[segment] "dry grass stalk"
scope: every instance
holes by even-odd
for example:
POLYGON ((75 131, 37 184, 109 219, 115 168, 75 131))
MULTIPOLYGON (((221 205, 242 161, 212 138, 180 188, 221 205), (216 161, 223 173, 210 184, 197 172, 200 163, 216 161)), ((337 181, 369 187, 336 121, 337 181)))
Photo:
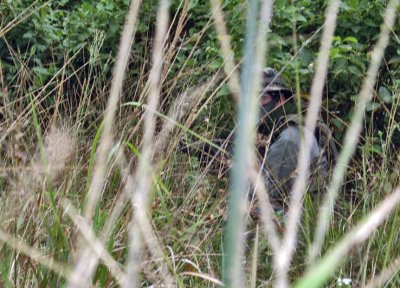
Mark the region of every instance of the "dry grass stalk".
POLYGON ((183 272, 185 273, 181 273, 181 275, 185 275, 197 277, 201 278, 214 284, 218 286, 224 287, 223 282, 209 275, 204 274, 200 273, 192 272, 183 272))
POLYGON ((110 94, 104 117, 104 126, 99 147, 98 156, 91 184, 88 195, 87 204, 84 213, 86 219, 90 222, 93 216, 94 210, 99 198, 104 182, 108 153, 113 144, 113 123, 118 103, 122 89, 125 72, 129 57, 140 6, 141 1, 132 1, 131 3, 122 34, 118 53, 116 63, 114 67, 110 94))
POLYGON ((180 4, 170 26, 168 34, 170 34, 171 29, 175 28, 174 29, 174 36, 170 45, 169 46, 168 50, 165 54, 165 59, 164 63, 163 74, 161 74, 165 77, 168 73, 169 69, 174 65, 170 65, 173 58, 177 53, 176 47, 188 18, 187 17, 190 2, 189 0, 185 0, 180 2, 180 4), (183 2, 185 2, 184 3, 183 7, 179 16, 178 22, 176 26, 172 25, 175 21, 178 15, 178 13, 183 2))
MULTIPOLYGON (((121 286, 124 282, 126 277, 125 272, 121 268, 119 263, 115 261, 112 257, 107 251, 102 242, 102 241, 97 238, 91 227, 86 221, 85 219, 80 216, 70 201, 64 199, 62 204, 65 211, 72 220, 79 230, 87 242, 92 251, 96 254, 96 256, 102 260, 104 264, 109 270, 114 277, 118 282, 121 286)), ((82 278, 73 278, 79 275, 75 274, 70 280, 70 285, 75 285, 80 287, 82 278)))
POLYGON ((377 275, 374 275, 370 280, 365 286, 365 288, 384 287, 385 283, 398 274, 400 270, 400 257, 398 257, 394 260, 393 260, 391 264, 377 275))
MULTIPOLYGON (((169 111, 167 120, 170 120, 164 124, 160 132, 157 136, 154 152, 164 151, 172 131, 175 128, 177 121, 178 123, 193 106, 193 101, 198 100, 208 89, 215 81, 210 81, 212 82, 199 87, 191 89, 180 95, 174 102, 169 111)), ((132 187, 135 187, 134 177, 131 174, 130 165, 121 150, 118 153, 115 161, 120 170, 122 175, 123 191, 120 192, 116 198, 114 206, 101 232, 100 240, 103 245, 107 242, 122 212, 128 203, 127 204, 132 187)), ((92 253, 92 247, 86 247, 82 254, 86 257, 82 257, 83 263, 79 262, 76 266, 84 267, 88 279, 90 279, 95 271, 99 258, 97 254, 92 253)), ((163 257, 159 257, 158 259, 163 259, 163 257)), ((156 155, 154 158, 157 159, 156 155)))
MULTIPOLYGON (((185 93, 189 100, 182 101, 185 103, 183 108, 181 109, 191 111, 188 115, 182 127, 190 127, 198 116, 203 107, 209 103, 226 80, 223 81, 206 100, 200 108, 199 107, 201 102, 203 102, 204 98, 210 90, 216 83, 220 81, 220 73, 217 73, 206 83, 198 87, 192 89, 188 89, 185 93), (194 100, 194 103, 190 102, 194 100), (188 106, 186 106, 187 102, 188 106)), ((164 155, 170 156, 180 140, 183 132, 182 130, 175 138, 168 134, 169 139, 165 137, 170 128, 173 128, 178 125, 180 120, 179 118, 175 119, 170 117, 163 117, 168 123, 164 125, 161 131, 157 136, 157 141, 155 151, 155 153, 160 154, 166 148, 167 140, 172 138, 175 143, 169 145, 164 155)), ((187 202, 198 186, 198 185, 206 176, 209 169, 218 155, 215 155, 209 162, 205 168, 201 176, 197 177, 195 182, 191 187, 190 191, 187 192, 187 196, 181 207, 185 207, 188 203, 187 202)), ((173 108, 169 111, 168 115, 172 115, 173 108)), ((163 158, 163 161, 167 161, 168 158, 163 158)), ((225 143, 221 145, 224 147, 225 143)), ((176 105, 174 103, 172 107, 176 105)))
POLYGON ((395 20, 397 7, 399 6, 399 0, 391 0, 388 4, 383 18, 385 22, 382 26, 378 41, 371 55, 371 62, 360 93, 354 109, 354 113, 349 127, 345 135, 343 148, 333 172, 332 180, 328 187, 328 192, 320 209, 314 242, 311 247, 310 252, 310 262, 318 256, 324 243, 326 233, 328 229, 334 206, 341 185, 343 181, 347 166, 355 150, 362 128, 365 110, 369 101, 371 100, 373 88, 375 84, 377 75, 385 49, 389 41, 389 34, 393 27, 395 20))
MULTIPOLYGON (((62 83, 61 83, 52 89, 46 94, 45 93, 47 90, 54 82, 60 74, 64 72, 64 71, 71 63, 80 52, 81 54, 83 46, 69 59, 64 64, 44 86, 40 88, 36 95, 34 96, 32 101, 37 106, 47 99, 47 97, 56 91, 62 83)), ((16 127, 25 121, 29 121, 27 119, 32 112, 31 106, 28 105, 22 110, 8 128, 2 134, 0 138, 0 144, 4 142, 7 137, 11 132, 15 130, 16 127)), ((66 81, 75 75, 73 74, 64 80, 66 81)), ((84 64, 79 70, 83 69, 87 64, 84 64)), ((25 64, 21 62, 20 63, 23 68, 25 64)), ((22 93, 26 93, 23 90, 22 93)), ((19 59, 19 57, 16 58, 19 59)))
POLYGON ((345 236, 343 240, 341 241, 332 249, 317 263, 313 264, 303 279, 300 280, 295 287, 300 288, 320 287, 333 273, 342 261, 348 257, 346 257, 355 245, 363 243, 393 211, 400 201, 400 188, 398 187, 394 192, 386 197, 367 217, 365 221, 360 224, 345 236))
MULTIPOLYGON (((169 18, 169 0, 161 0, 159 4, 157 16, 156 35, 153 50, 153 64, 149 78, 148 110, 145 111, 144 126, 144 132, 142 146, 142 156, 139 161, 135 176, 135 180, 136 186, 130 195, 134 212, 134 216, 130 230, 130 240, 127 271, 128 271, 128 276, 124 285, 126 287, 136 286, 139 282, 138 272, 143 250, 143 241, 146 241, 147 245, 154 257, 162 257, 163 253, 158 243, 158 238, 154 235, 153 230, 147 215, 149 195, 152 188, 152 159, 154 146, 153 141, 155 130, 155 116, 153 111, 157 111, 159 103, 164 44, 167 34, 169 18)), ((162 264, 161 271, 162 277, 169 287, 174 281, 167 270, 162 264)))
POLYGON ((268 192, 264 182, 263 175, 257 171, 261 171, 261 168, 253 168, 251 172, 250 179, 253 184, 256 195, 258 199, 257 203, 260 209, 261 220, 265 234, 269 242, 273 255, 277 257, 281 244, 281 240, 278 231, 276 223, 274 220, 274 212, 271 203, 269 199, 268 192))
POLYGON ((29 6, 23 11, 18 15, 4 27, 0 30, 0 38, 2 38, 10 31, 21 23, 28 18, 33 14, 36 13, 42 8, 49 4, 52 1, 48 1, 37 7, 34 6, 40 1, 36 0, 29 6))
MULTIPOLYGON (((103 185, 105 179, 108 153, 113 143, 113 136, 112 129, 118 101, 121 93, 126 66, 129 58, 130 51, 139 11, 141 0, 131 2, 129 10, 121 37, 121 41, 116 62, 114 69, 113 79, 108 103, 104 118, 105 123, 99 146, 98 156, 88 196, 87 203, 84 214, 87 221, 91 223, 95 207, 97 204, 103 185)), ((74 279, 79 279, 81 285, 87 285, 91 275, 84 274, 85 269, 90 263, 85 262, 91 257, 87 257, 88 249, 83 249, 78 256, 78 264, 76 265, 72 275, 74 279)), ((69 287, 76 287, 75 283, 69 283, 69 287)))
POLYGON ((230 42, 230 38, 224 21, 224 17, 220 2, 217 0, 210 0, 212 8, 212 15, 214 20, 214 24, 217 31, 218 37, 219 42, 221 47, 222 56, 224 60, 224 70, 228 78, 228 84, 231 91, 233 97, 236 102, 239 100, 240 86, 239 75, 237 71, 237 66, 234 60, 234 53, 231 46, 230 42))
MULTIPOLYGON (((118 195, 113 208, 100 234, 98 241, 104 246, 107 242, 123 210, 127 206, 128 194, 134 185, 133 177, 132 177, 127 163, 122 153, 121 152, 117 154, 116 162, 120 169, 123 176, 122 181, 124 185, 123 191, 118 195)), ((93 253, 93 248, 88 244, 80 253, 81 256, 78 262, 75 264, 74 271, 79 271, 82 273, 74 273, 70 283, 71 287, 76 287, 82 284, 82 276, 84 273, 83 279, 90 279, 92 278, 99 261, 99 253, 93 253)))
POLYGON ((279 255, 276 259, 280 262, 276 263, 277 273, 277 279, 276 286, 282 288, 288 286, 288 279, 287 275, 293 254, 296 248, 297 240, 297 234, 301 218, 302 202, 307 185, 310 171, 309 170, 311 159, 311 150, 313 135, 318 117, 322 100, 322 93, 325 82, 332 38, 336 27, 336 20, 340 1, 336 0, 331 0, 327 9, 324 29, 321 41, 321 46, 317 62, 316 71, 314 75, 311 91, 311 96, 310 103, 305 120, 305 126, 301 143, 300 152, 297 168, 298 174, 294 182, 292 190, 290 194, 290 199, 287 228, 283 240, 279 255))
MULTIPOLYGON (((177 75, 172 79, 172 83, 165 86, 171 87, 168 90, 167 95, 170 95, 178 83, 179 82, 186 77, 188 73, 193 73, 193 71, 186 71, 185 69, 187 66, 189 61, 193 56, 196 52, 202 39, 202 38, 212 24, 212 19, 210 18, 204 27, 200 32, 193 47, 190 52, 181 68, 180 69, 177 75)), ((181 47, 185 46, 186 43, 182 43, 181 47)))
POLYGON ((157 155, 159 155, 165 151, 167 142, 176 126, 177 123, 192 109, 195 102, 200 98, 203 91, 203 86, 193 89, 189 89, 183 93, 178 96, 174 101, 170 109, 166 118, 167 120, 162 127, 161 131, 159 132, 155 141, 154 150, 154 159, 158 159, 157 155))
POLYGON ((46 256, 42 253, 31 246, 27 244, 23 241, 1 229, 0 230, 0 241, 6 244, 13 249, 19 253, 24 254, 39 264, 44 266, 53 271, 64 278, 68 280, 71 274, 71 268, 64 263, 60 263, 56 261, 50 257, 46 256))

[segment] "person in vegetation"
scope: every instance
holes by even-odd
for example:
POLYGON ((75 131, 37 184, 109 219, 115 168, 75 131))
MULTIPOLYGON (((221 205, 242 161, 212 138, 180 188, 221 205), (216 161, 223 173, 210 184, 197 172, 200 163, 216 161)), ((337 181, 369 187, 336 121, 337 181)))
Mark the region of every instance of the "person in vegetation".
MULTIPOLYGON (((260 110, 256 143, 259 160, 269 197, 275 211, 285 211, 293 183, 296 176, 296 170, 302 134, 300 129, 305 129, 301 124, 301 113, 297 113, 297 108, 292 91, 274 69, 267 67, 262 70, 262 90, 259 96, 260 110)), ((313 134, 311 153, 311 174, 308 191, 312 193, 322 191, 336 154, 336 148, 328 128, 322 121, 318 121, 316 130, 313 134)), ((226 160, 226 156, 213 146, 203 143, 196 149, 186 143, 181 143, 181 150, 198 156, 202 164, 208 164, 217 158, 226 166, 230 167, 230 160, 226 160)), ((259 218, 259 211, 255 194, 251 188, 249 195, 251 203, 250 216, 257 222, 259 218)), ((232 146, 231 135, 212 141, 230 153, 232 146)))
MULTIPOLYGON (((263 69, 262 88, 261 94, 259 98, 260 110, 257 139, 264 139, 265 141, 257 141, 257 146, 262 165, 266 185, 271 202, 275 210, 284 210, 295 178, 302 134, 300 129, 306 129, 301 124, 301 113, 296 113, 297 109, 293 99, 293 93, 291 89, 287 87, 283 80, 274 69, 268 67, 263 69)), ((326 125, 320 120, 313 135, 311 150, 311 176, 308 189, 309 192, 313 192, 322 191, 332 163, 336 154, 336 147, 332 140, 330 131, 326 125)), ((258 219, 259 211, 256 206, 251 212, 252 219, 258 219)), ((250 193, 250 198, 253 198, 253 193, 250 193)))

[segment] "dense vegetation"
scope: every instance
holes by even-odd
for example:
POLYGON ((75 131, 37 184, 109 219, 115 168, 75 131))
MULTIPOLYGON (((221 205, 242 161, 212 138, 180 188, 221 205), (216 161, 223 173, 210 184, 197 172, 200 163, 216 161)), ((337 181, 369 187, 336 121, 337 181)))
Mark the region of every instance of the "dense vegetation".
MULTIPOLYGON (((0 214, 1 232, 0 287, 64 286, 79 254, 81 232, 77 227, 77 215, 69 215, 65 208, 65 199, 70 200, 80 213, 85 209, 103 127, 102 121, 109 94, 122 31, 130 0, 43 1, 0 1, 0 214), (62 264, 60 268, 46 262, 48 257, 33 255, 36 250, 62 264), (16 239, 22 240, 26 246, 22 247, 16 239)), ((193 273, 205 274, 221 280, 226 198, 228 191, 226 172, 215 164, 211 167, 203 167, 197 158, 180 152, 179 141, 184 138, 188 141, 211 141, 235 127, 235 105, 222 69, 223 61, 209 1, 173 0, 170 6, 170 30, 165 46, 165 55, 162 73, 161 102, 156 130, 161 131, 167 115, 181 95, 193 93, 196 99, 188 100, 190 109, 180 116, 178 128, 171 133, 168 147, 158 151, 159 165, 155 171, 150 216, 170 272, 180 287, 214 285, 193 273)), ((348 231, 399 184, 400 113, 399 109, 400 73, 400 20, 397 19, 381 64, 372 100, 368 105, 359 146, 348 170, 324 251, 333 246, 348 231)), ((127 198, 111 228, 107 224, 127 184, 126 169, 133 170, 141 154, 143 107, 139 107, 149 93, 149 80, 156 27, 158 1, 145 0, 141 6, 114 129, 115 142, 108 155, 105 185, 94 213, 92 228, 99 238, 105 237, 106 249, 121 267, 126 264, 129 247, 129 224, 134 212, 127 198), (122 167, 118 156, 120 152, 128 163, 122 167)), ((350 0, 341 3, 335 35, 330 52, 327 84, 324 90, 321 116, 334 132, 334 137, 339 147, 352 116, 356 100, 371 59, 371 52, 378 38, 388 0, 350 0)), ((268 40, 267 65, 280 71, 288 84, 301 95, 301 105, 307 105, 319 49, 327 2, 320 0, 276 0, 268 40)), ((355 249, 330 284, 334 288, 337 278, 350 277, 356 286, 363 285, 376 274, 390 265, 400 252, 397 246, 399 216, 397 211, 364 245, 355 249)), ((247 1, 237 0, 221 0, 237 64, 243 61, 247 1)), ((312 242, 319 202, 307 196, 304 203, 304 215, 299 247, 290 275, 295 282, 304 273, 308 247, 312 242)), ((258 243, 257 286, 269 286, 272 282, 271 252, 265 239, 261 235, 258 243)), ((150 252, 143 257, 141 286, 159 285, 163 274, 157 270, 160 261, 150 252)), ((93 277, 93 283, 102 287, 117 286, 118 280, 103 261, 93 277)), ((391 278, 391 286, 399 285, 400 277, 391 278)))

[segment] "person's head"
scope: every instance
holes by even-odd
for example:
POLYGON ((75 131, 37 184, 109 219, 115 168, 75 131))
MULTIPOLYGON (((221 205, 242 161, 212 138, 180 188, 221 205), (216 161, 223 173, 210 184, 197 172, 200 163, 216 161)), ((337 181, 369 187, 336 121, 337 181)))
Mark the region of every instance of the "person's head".
POLYGON ((263 117, 274 109, 282 104, 293 95, 292 90, 287 87, 282 78, 278 75, 277 71, 269 67, 263 68, 262 89, 261 94, 259 99, 261 108, 261 117, 263 117))

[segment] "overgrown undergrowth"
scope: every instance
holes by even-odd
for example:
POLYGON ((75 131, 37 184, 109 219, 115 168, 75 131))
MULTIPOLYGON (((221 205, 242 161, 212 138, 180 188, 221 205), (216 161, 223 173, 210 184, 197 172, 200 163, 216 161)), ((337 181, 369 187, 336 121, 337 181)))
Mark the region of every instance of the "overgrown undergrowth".
MULTIPOLYGON (((215 139, 232 132, 236 124, 234 101, 230 99, 231 78, 223 73, 223 64, 211 18, 196 25, 187 13, 201 14, 186 1, 171 14, 171 30, 167 41, 157 48, 157 39, 161 29, 150 23, 155 32, 143 28, 139 17, 137 34, 130 53, 116 57, 126 57, 128 65, 116 66, 112 79, 109 67, 115 60, 113 54, 106 57, 101 45, 111 37, 96 29, 91 40, 61 55, 58 49, 49 50, 48 60, 57 54, 54 64, 40 63, 44 51, 23 51, 7 42, 7 33, 15 33, 24 22, 18 17, 12 29, 3 22, 0 27, 1 43, 8 51, 0 62, 0 192, 0 287, 68 287, 90 286, 111 287, 119 285, 205 287, 222 285, 226 248, 224 239, 228 205, 230 160, 225 145, 215 139), (216 146, 224 157, 218 157, 205 164, 196 156, 181 151, 182 139, 193 144, 205 142, 216 146), (115 116, 107 118, 118 69, 127 71, 124 82, 117 86, 115 116), (149 114, 155 119, 151 150, 146 154, 144 144, 149 114), (152 93, 159 94, 160 100, 154 111, 148 100, 152 93), (158 57, 169 63, 155 70, 158 57), (141 172, 149 180, 142 183, 141 172)), ((359 144, 348 166, 319 259, 325 256, 361 222, 371 220, 366 216, 399 186, 400 156, 397 135, 399 131, 399 90, 397 58, 386 55, 383 75, 373 89, 373 100, 368 105, 359 144)), ((398 270, 399 213, 397 208, 363 243, 359 242, 347 253, 342 265, 329 279, 328 287, 340 286, 343 279, 351 279, 353 287, 362 287, 386 273, 383 282, 392 287, 400 285, 398 270)), ((300 16, 312 17, 294 4, 277 2, 270 54, 277 56, 271 63, 276 66, 288 65, 284 76, 293 84, 297 75, 301 76, 296 85, 302 97, 301 104, 306 106, 318 41, 306 42, 314 35, 304 34, 308 28, 312 34, 322 26, 321 20, 315 19, 319 26, 307 26, 300 16), (276 33, 289 29, 298 33, 300 43, 282 42, 276 33), (292 14, 299 18, 288 27, 277 21, 292 14), (296 7, 291 13, 285 10, 285 6, 296 7), (278 45, 286 52, 281 55, 276 50, 278 45)), ((334 37, 326 89, 320 115, 334 131, 337 144, 341 147, 343 135, 350 124, 355 87, 343 89, 331 83, 345 83, 350 74, 363 80, 369 60, 358 54, 371 48, 369 36, 363 34, 359 39, 334 37), (369 39, 361 45, 362 37, 369 39), (362 59, 355 64, 357 55, 362 59)), ((245 242, 245 255, 241 259, 244 269, 244 286, 267 287, 276 283, 276 268, 267 235, 246 216, 247 230, 258 231, 257 237, 245 242)), ((300 282, 314 264, 307 262, 320 215, 319 211, 327 191, 322 191, 318 195, 305 194, 296 251, 289 272, 290 283, 300 282)), ((243 6, 225 1, 226 18, 244 23, 243 6)), ((283 215, 275 215, 278 222, 278 235, 284 236, 287 218, 283 215)), ((240 38, 242 31, 228 25, 233 39, 240 38)), ((341 17, 348 22, 349 5, 343 8, 341 17)), ((235 56, 243 53, 234 45, 235 56)), ((337 33, 343 33, 344 27, 340 26, 337 33)), ((388 49, 392 53, 393 42, 388 49)))

